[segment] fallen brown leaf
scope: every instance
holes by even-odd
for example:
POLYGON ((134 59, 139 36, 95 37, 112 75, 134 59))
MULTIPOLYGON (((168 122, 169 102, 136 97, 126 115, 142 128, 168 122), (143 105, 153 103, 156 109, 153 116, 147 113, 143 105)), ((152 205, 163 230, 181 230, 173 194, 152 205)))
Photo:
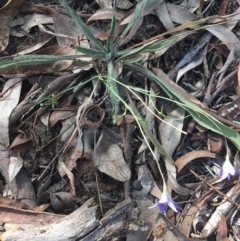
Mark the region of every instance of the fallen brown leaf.
POLYGON ((10 0, 1 8, 0 9, 0 48, 0 52, 4 50, 8 45, 9 39, 10 27, 8 26, 9 22, 13 19, 16 12, 21 5, 24 1, 25 0, 10 0))

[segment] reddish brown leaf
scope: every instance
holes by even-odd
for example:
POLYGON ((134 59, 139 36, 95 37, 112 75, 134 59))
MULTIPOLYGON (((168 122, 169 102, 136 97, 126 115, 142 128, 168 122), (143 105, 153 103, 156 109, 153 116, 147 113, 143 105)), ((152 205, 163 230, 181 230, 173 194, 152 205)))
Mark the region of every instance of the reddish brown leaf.
POLYGON ((178 172, 180 172, 184 167, 186 165, 190 162, 198 158, 210 157, 211 158, 215 158, 218 156, 214 153, 212 153, 208 151, 204 151, 200 150, 198 151, 193 151, 186 154, 182 156, 175 161, 175 164, 177 168, 178 172))
POLYGON ((113 15, 114 15, 117 20, 120 20, 122 18, 123 14, 118 12, 113 9, 101 9, 99 10, 95 13, 88 19, 87 24, 91 21, 96 20, 111 19, 113 15))
POLYGON ((24 144, 30 141, 32 139, 28 137, 23 137, 25 136, 21 133, 19 134, 18 134, 9 147, 9 149, 11 149, 18 146, 22 144, 24 144))
POLYGON ((49 120, 49 124, 50 128, 54 126, 59 120, 64 120, 71 117, 72 116, 76 115, 77 110, 76 109, 76 108, 70 106, 66 107, 68 106, 64 107, 63 106, 62 110, 58 110, 53 112, 52 113, 50 116, 49 120))
POLYGON ((229 0, 224 0, 221 5, 221 6, 219 10, 219 14, 220 16, 224 16, 226 12, 227 7, 229 0))
POLYGON ((27 224, 44 225, 44 224, 48 225, 51 223, 59 221, 59 220, 65 216, 62 215, 58 215, 50 213, 38 212, 36 212, 28 210, 22 210, 17 208, 0 206, 0 218, 1 222, 8 223, 27 224))
POLYGON ((216 153, 222 150, 222 139, 219 134, 213 132, 209 132, 208 135, 208 143, 207 141, 208 146, 208 150, 213 153, 216 153))
POLYGON ((227 225, 225 216, 222 214, 219 224, 218 233, 217 231, 216 241, 229 241, 229 240, 227 236, 227 225))

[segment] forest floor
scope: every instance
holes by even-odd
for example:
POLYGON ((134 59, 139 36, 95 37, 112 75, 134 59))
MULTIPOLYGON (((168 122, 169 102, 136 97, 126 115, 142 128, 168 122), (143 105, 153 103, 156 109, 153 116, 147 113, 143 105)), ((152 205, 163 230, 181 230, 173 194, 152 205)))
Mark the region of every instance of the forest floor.
POLYGON ((215 240, 219 241, 240 240, 240 182, 239 178, 240 172, 240 76, 239 71, 240 43, 240 0, 210 0, 144 0, 140 1, 126 0, 80 0, 8 0, 0 1, 0 91, 0 200, 1 240, 70 240, 99 241, 116 240, 123 241, 172 240, 215 240))

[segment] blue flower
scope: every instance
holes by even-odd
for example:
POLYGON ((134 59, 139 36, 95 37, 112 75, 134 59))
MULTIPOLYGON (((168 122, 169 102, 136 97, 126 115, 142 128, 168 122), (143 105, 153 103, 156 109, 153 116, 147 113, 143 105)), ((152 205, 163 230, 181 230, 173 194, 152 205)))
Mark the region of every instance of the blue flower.
POLYGON ((175 212, 179 212, 177 211, 181 210, 180 206, 175 202, 172 200, 172 198, 168 195, 167 190, 165 183, 163 186, 163 190, 160 200, 156 202, 157 203, 153 206, 148 208, 152 208, 158 206, 160 212, 162 212, 162 213, 167 210, 168 206, 175 212))
POLYGON ((229 156, 227 152, 225 163, 224 161, 224 163, 221 169, 220 170, 219 174, 221 179, 229 178, 227 179, 230 180, 231 176, 234 176, 236 174, 240 175, 240 171, 234 167, 231 163, 229 159, 229 156))

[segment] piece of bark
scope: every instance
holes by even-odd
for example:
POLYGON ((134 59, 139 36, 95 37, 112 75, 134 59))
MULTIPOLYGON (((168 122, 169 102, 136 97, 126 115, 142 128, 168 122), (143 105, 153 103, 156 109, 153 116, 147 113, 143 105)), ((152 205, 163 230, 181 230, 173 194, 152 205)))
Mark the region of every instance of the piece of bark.
MULTIPOLYGON (((131 229, 131 223, 126 221, 126 214, 131 206, 131 199, 129 198, 120 203, 113 209, 106 213, 104 217, 99 222, 96 218, 96 214, 97 206, 92 206, 94 202, 93 199, 88 200, 85 204, 69 215, 61 218, 57 221, 50 224, 41 225, 29 224, 17 224, 5 223, 3 227, 4 231, 0 236, 0 241, 10 241, 14 240, 23 241, 28 241, 32 240, 37 241, 50 240, 55 241, 77 240, 82 241, 92 241, 94 240, 103 241, 113 240, 113 237, 117 237, 126 235, 126 232, 131 229)), ((141 228, 139 228, 135 225, 134 231, 141 231, 141 228)))
POLYGON ((31 182, 25 169, 23 168, 19 171, 15 178, 10 182, 9 179, 9 171, 8 173, 10 160, 9 161, 10 153, 10 152, 4 145, 0 144, 0 170, 16 200, 20 201, 25 204, 26 204, 31 208, 36 206, 36 196, 31 182))
POLYGON ((120 203, 114 208, 108 211, 100 221, 101 225, 96 229, 90 235, 80 240, 83 241, 91 241, 95 240, 100 241, 109 241, 114 239, 114 237, 121 237, 126 236, 126 231, 130 229, 126 224, 127 224, 126 219, 126 214, 131 207, 131 199, 129 198, 127 199, 126 199, 120 203))
POLYGON ((59 221, 60 219, 65 217, 65 215, 61 215, 43 212, 38 212, 29 210, 25 210, 18 208, 14 207, 10 207, 1 205, 0 208, 0 219, 2 223, 15 224, 13 225, 20 224, 30 224, 35 226, 40 225, 48 225, 55 222, 59 221))
MULTIPOLYGON (((14 200, 4 197, 0 196, 0 209, 1 207, 2 206, 11 208, 20 209, 29 209, 29 207, 25 204, 18 201, 14 200)), ((1 215, 1 210, 0 212, 0 217, 1 215)), ((1 217, 0 220, 2 220, 1 217)))
POLYGON ((40 225, 38 226, 30 224, 12 224, 6 223, 3 227, 5 231, 0 236, 0 240, 5 241, 11 241, 15 240, 22 241, 41 241, 45 240, 58 241, 75 240, 83 238, 99 225, 99 221, 96 220, 96 212, 97 206, 89 207, 94 203, 93 199, 90 199, 83 205, 75 211, 69 215, 50 225, 40 225))

